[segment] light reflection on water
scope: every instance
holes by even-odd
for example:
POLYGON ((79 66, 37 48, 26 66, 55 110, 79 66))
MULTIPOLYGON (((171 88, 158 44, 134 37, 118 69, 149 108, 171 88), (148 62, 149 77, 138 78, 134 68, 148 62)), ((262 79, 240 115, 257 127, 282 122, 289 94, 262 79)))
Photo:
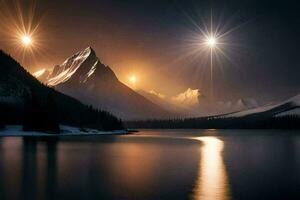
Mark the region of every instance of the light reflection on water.
POLYGON ((224 146, 224 142, 216 137, 211 137, 199 137, 195 138, 203 143, 203 145, 200 149, 200 157, 199 170, 198 177, 193 192, 193 199, 196 200, 230 200, 230 196, 228 179, 225 167, 223 160, 222 153, 224 146))
POLYGON ((149 200, 162 199, 183 200, 188 199, 199 200, 237 200, 270 199, 274 200, 291 199, 299 199, 300 193, 300 134, 295 134, 283 131, 270 131, 271 135, 264 130, 249 131, 233 130, 172 130, 168 131, 156 130, 142 131, 137 135, 72 138, 64 138, 53 140, 42 138, 12 138, 0 137, 0 199, 48 200, 83 199, 95 200, 102 199, 144 199, 149 200))

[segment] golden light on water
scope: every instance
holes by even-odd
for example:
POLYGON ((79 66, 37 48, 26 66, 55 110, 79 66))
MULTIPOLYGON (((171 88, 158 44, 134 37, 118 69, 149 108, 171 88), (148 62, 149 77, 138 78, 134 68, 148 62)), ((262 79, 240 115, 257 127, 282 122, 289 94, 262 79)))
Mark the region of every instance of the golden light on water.
POLYGON ((229 184, 227 175, 225 167, 222 156, 222 152, 224 147, 223 141, 215 137, 199 137, 194 139, 201 141, 203 145, 200 150, 200 157, 201 155, 199 166, 198 178, 195 185, 193 196, 193 200, 230 200, 229 184))

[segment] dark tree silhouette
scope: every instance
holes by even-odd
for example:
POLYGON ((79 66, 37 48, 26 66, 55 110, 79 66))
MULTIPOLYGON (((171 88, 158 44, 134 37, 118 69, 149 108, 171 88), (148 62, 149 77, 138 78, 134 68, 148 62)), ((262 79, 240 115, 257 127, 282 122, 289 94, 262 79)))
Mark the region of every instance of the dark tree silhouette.
POLYGON ((24 97, 24 114, 23 119, 24 117, 23 130, 26 131, 40 131, 54 133, 59 133, 59 125, 58 120, 56 120, 55 112, 56 110, 54 99, 52 98, 50 92, 44 104, 39 100, 36 94, 32 89, 31 91, 27 92, 25 92, 24 97))
POLYGON ((101 130, 110 130, 123 129, 123 124, 119 119, 108 112, 95 109, 90 106, 86 106, 77 100, 68 96, 58 92, 54 89, 46 86, 41 83, 28 72, 23 67, 7 54, 0 50, 0 96, 11 96, 17 101, 13 102, 0 102, 0 105, 3 124, 24 124, 24 130, 41 130, 55 133, 58 128, 57 124, 60 124, 76 126, 84 128, 95 128, 101 130))
POLYGON ((48 95, 45 112, 46 120, 47 123, 46 124, 47 128, 50 132, 57 133, 59 132, 59 126, 58 115, 56 102, 54 98, 52 93, 50 92, 48 95))
POLYGON ((5 125, 4 120, 4 110, 2 105, 0 105, 0 130, 4 128, 4 123, 5 125))
POLYGON ((226 118, 210 117, 194 118, 178 119, 156 120, 132 121, 125 122, 126 128, 141 128, 164 129, 212 129, 210 128, 219 129, 300 129, 300 117, 296 115, 292 116, 274 117, 268 117, 262 118, 254 117, 226 118))

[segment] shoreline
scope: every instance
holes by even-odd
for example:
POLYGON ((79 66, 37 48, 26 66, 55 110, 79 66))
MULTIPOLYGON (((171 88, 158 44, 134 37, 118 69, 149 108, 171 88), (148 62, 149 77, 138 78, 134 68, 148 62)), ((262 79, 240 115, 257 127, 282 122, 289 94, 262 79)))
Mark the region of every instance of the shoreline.
POLYGON ((129 134, 132 132, 125 130, 104 131, 100 131, 95 129, 85 129, 85 131, 81 131, 80 129, 81 128, 62 125, 60 126, 61 130, 61 133, 54 134, 42 132, 28 131, 30 132, 24 132, 21 125, 9 125, 5 126, 5 128, 0 130, 0 137, 50 137, 71 136, 94 136, 115 135, 124 135, 129 134))

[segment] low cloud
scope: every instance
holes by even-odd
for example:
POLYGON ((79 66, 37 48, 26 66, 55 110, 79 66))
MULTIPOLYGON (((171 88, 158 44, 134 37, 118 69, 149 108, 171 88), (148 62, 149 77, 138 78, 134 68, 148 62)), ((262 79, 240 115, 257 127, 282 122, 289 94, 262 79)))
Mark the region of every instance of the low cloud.
POLYGON ((236 100, 223 102, 221 101, 213 102, 206 98, 198 89, 193 89, 189 88, 183 92, 173 96, 168 96, 164 94, 157 92, 153 90, 149 91, 150 94, 154 95, 165 102, 163 106, 166 108, 165 104, 167 104, 191 116, 201 116, 221 114, 240 111, 245 110, 252 108, 258 107, 256 100, 249 98, 236 100))

